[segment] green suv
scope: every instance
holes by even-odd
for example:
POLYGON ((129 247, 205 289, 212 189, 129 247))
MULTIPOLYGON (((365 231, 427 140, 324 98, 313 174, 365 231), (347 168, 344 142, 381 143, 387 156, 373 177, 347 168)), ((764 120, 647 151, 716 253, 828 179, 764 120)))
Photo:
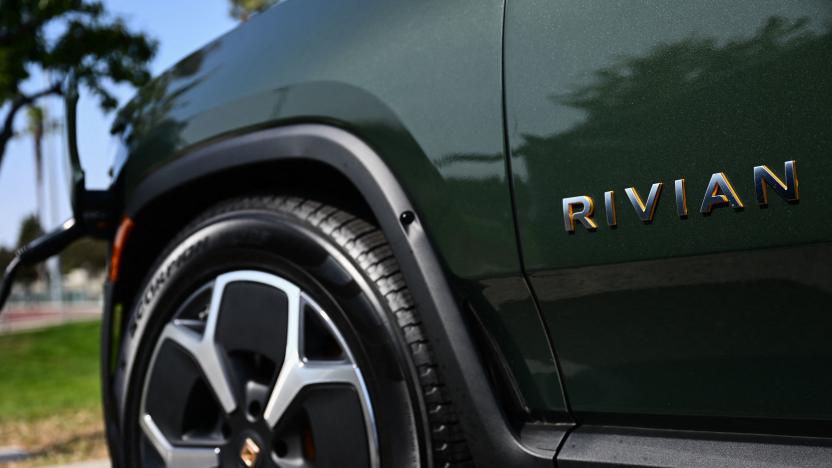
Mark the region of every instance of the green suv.
POLYGON ((822 182, 832 180, 832 3, 824 0, 616 0, 291 1, 283 2, 187 57, 144 88, 120 112, 113 129, 124 145, 114 163, 114 183, 105 193, 79 193, 78 235, 93 233, 113 242, 101 349, 104 404, 111 455, 116 466, 367 467, 832 466, 832 194, 822 182))

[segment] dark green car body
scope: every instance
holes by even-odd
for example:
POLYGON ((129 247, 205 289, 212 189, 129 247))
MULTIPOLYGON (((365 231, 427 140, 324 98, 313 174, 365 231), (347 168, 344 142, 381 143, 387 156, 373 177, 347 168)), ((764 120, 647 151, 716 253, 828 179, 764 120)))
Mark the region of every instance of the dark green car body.
MULTIPOLYGON (((114 187, 124 214, 137 220, 138 230, 173 232, 193 214, 223 194, 246 191, 246 180, 269 179, 261 171, 303 173, 302 156, 290 154, 293 165, 252 165, 243 154, 226 151, 223 171, 234 171, 234 183, 213 195, 208 193, 224 172, 177 172, 177 180, 159 183, 164 170, 210 148, 272 129, 313 124, 338 128, 359 138, 377 153, 406 193, 430 241, 460 313, 476 341, 503 417, 499 421, 528 451, 573 462, 610 449, 594 438, 586 455, 578 452, 588 433, 605 433, 600 427, 662 431, 696 430, 689 439, 710 440, 717 434, 765 434, 769 437, 832 436, 832 229, 832 198, 825 182, 832 173, 832 4, 824 1, 569 1, 565 0, 347 1, 292 0, 281 4, 204 47, 152 82, 122 111, 116 126, 126 148, 116 162, 114 187), (800 184, 799 201, 786 201, 770 190, 767 207, 755 202, 753 168, 764 164, 782 178, 785 162, 794 160, 800 184), (583 194, 595 199, 597 230, 564 231, 562 199, 583 194), (722 205, 706 216, 698 208, 713 173, 725 173, 745 206, 741 210, 722 205), (664 182, 652 223, 637 218, 623 189, 634 186, 644 199, 655 182, 664 182), (685 177, 689 215, 677 215, 673 186, 685 177), (605 191, 616 191, 617 226, 611 227, 604 220, 605 191), (164 227, 143 227, 142 221, 163 219, 164 227)), ((153 233, 142 236, 153 246, 153 233)))

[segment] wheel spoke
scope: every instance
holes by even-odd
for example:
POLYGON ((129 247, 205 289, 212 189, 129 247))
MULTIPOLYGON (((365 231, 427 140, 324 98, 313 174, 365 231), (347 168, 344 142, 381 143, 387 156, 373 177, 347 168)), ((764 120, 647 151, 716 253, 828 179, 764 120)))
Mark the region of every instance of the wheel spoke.
POLYGON ((189 353, 199 366, 210 386, 226 413, 232 413, 236 407, 236 403, 230 383, 220 357, 219 351, 212 338, 208 336, 208 329, 203 336, 174 322, 165 327, 162 338, 171 340, 189 353))
POLYGON ((170 339, 182 347, 196 360, 218 400, 227 414, 231 413, 236 409, 237 404, 228 374, 225 368, 219 347, 216 342, 216 330, 224 292, 227 284, 234 280, 233 275, 221 275, 214 283, 211 295, 204 331, 201 336, 192 330, 184 326, 185 321, 180 322, 175 321, 167 325, 163 333, 162 340, 170 339))
POLYGON ((276 460, 276 465, 280 468, 305 468, 311 466, 311 465, 302 459, 298 458, 299 459, 284 459, 276 460))
POLYGON ((307 361, 302 358, 304 312, 307 302, 298 293, 297 297, 290 297, 289 303, 287 327, 287 348, 285 354, 284 364, 279 374, 264 413, 264 418, 270 426, 274 427, 303 388, 310 385, 326 383, 343 384, 349 384, 358 387, 360 383, 356 368, 353 363, 344 361, 307 361))
POLYGON ((214 467, 219 466, 219 457, 220 449, 215 447, 188 447, 174 446, 164 435, 155 423, 150 415, 144 415, 140 420, 141 425, 143 432, 155 449, 165 462, 165 465, 169 468, 197 468, 214 467))
POLYGON ((310 385, 327 383, 336 384, 349 384, 358 387, 358 379, 355 366, 349 363, 303 362, 294 359, 293 362, 287 362, 280 374, 265 411, 264 419, 272 426, 276 425, 279 420, 303 388, 310 385))

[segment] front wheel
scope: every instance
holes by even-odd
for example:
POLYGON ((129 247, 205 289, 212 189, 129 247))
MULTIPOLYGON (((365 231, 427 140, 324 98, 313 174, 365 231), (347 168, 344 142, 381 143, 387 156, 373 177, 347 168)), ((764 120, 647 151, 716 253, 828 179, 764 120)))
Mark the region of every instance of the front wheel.
POLYGON ((204 467, 209 466, 275 467, 397 467, 466 464, 469 458, 414 306, 391 251, 381 232, 365 221, 333 207, 312 201, 283 197, 244 198, 219 205, 191 224, 173 241, 150 274, 132 312, 123 345, 119 376, 126 460, 130 466, 204 467))

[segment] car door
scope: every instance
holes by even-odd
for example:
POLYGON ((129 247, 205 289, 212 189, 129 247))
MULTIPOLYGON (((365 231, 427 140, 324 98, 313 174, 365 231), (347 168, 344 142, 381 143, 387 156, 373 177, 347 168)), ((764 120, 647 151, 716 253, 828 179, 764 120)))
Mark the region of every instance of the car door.
POLYGON ((832 203, 829 187, 832 158, 832 3, 825 1, 706 1, 508 0, 505 30, 506 120, 520 241, 528 277, 540 304, 562 370, 569 406, 579 423, 772 433, 827 434, 832 414, 832 203))

